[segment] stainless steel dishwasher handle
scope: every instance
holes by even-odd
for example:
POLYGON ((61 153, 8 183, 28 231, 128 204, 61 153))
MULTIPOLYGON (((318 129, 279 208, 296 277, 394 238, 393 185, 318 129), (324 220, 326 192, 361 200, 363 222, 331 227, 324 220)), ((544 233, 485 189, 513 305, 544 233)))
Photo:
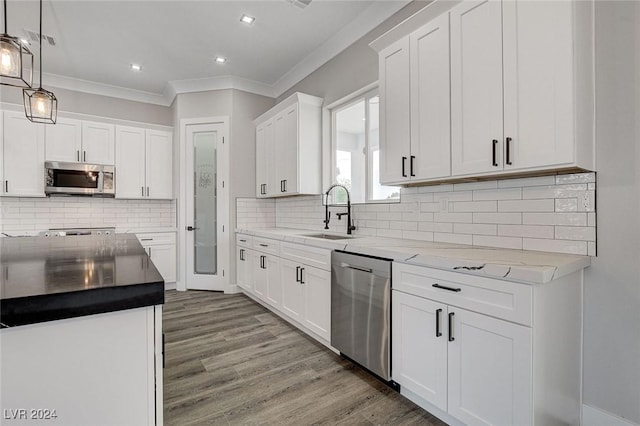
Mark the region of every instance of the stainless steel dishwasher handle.
POLYGON ((343 262, 341 265, 341 267, 345 268, 344 267, 360 271, 369 273, 373 273, 373 269, 369 268, 364 268, 350 265, 343 262))

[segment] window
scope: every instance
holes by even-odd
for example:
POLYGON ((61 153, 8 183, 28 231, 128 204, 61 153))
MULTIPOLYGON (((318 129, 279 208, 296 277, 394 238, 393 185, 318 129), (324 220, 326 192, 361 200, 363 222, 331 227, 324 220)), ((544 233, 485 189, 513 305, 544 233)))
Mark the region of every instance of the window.
MULTIPOLYGON (((379 164, 380 158, 379 135, 379 97, 376 89, 355 97, 331 110, 332 124, 332 160, 333 170, 332 177, 334 182, 344 185, 350 190, 352 203, 383 202, 398 202, 400 197, 400 191, 398 187, 384 186, 380 184, 380 169, 379 164)), ((346 203, 346 194, 342 191, 336 191, 333 203, 346 203)))

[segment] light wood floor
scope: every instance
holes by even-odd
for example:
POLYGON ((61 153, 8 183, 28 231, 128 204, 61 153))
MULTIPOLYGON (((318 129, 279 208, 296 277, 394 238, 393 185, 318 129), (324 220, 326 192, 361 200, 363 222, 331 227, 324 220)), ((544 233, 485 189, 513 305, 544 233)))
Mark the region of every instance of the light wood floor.
POLYGON ((441 421, 399 395, 357 366, 341 358, 244 295, 228 295, 210 292, 185 292, 167 291, 163 325, 165 334, 164 409, 166 425, 309 425, 313 424, 370 425, 445 425, 441 421))

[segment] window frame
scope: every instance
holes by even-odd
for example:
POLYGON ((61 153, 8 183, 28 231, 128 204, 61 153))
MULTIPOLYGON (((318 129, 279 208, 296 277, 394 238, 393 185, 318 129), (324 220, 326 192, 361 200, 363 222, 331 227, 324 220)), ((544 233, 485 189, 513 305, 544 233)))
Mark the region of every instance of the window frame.
MULTIPOLYGON (((365 174, 365 193, 364 202, 352 202, 352 204, 385 204, 400 203, 400 195, 394 199, 372 199, 373 187, 372 163, 373 159, 370 143, 370 99, 380 96, 378 83, 365 87, 352 93, 329 107, 330 127, 331 131, 330 136, 330 172, 329 176, 332 183, 336 182, 337 176, 337 134, 336 117, 339 112, 349 108, 360 102, 364 102, 365 120, 365 174)), ((332 204, 342 204, 333 202, 336 200, 332 198, 332 204)))

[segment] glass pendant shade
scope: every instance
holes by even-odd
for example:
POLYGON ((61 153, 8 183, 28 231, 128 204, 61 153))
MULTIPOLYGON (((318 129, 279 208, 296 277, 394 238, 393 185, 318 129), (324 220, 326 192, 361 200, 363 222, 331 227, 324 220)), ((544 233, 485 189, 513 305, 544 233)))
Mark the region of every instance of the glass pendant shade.
POLYGON ((18 38, 10 36, 6 34, 0 34, 0 84, 3 85, 18 87, 26 87, 30 88, 32 86, 33 64, 33 54, 18 38))
POLYGON ((26 117, 32 122, 50 124, 55 124, 57 119, 57 99, 53 93, 42 88, 36 89, 23 89, 24 104, 26 117))

